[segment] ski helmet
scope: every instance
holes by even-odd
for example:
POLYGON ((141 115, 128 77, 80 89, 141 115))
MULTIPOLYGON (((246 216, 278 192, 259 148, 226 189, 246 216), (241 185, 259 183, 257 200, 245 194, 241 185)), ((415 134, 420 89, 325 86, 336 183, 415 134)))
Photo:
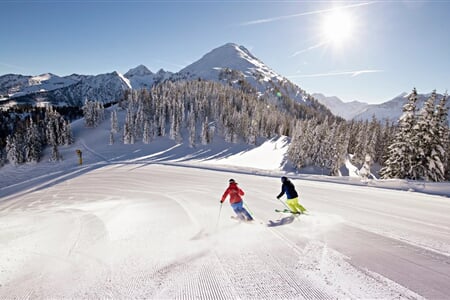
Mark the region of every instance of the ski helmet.
POLYGON ((229 179, 229 183, 235 183, 235 180, 233 179, 229 179))
POLYGON ((282 175, 281 180, 283 183, 287 181, 289 179, 287 177, 283 176, 282 175))

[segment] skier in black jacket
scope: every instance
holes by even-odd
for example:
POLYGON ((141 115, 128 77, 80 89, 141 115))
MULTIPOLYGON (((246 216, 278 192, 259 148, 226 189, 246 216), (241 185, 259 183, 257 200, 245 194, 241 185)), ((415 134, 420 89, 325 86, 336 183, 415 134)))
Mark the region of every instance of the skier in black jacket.
POLYGON ((285 193, 287 198, 286 203, 290 209, 292 213, 298 213, 296 214, 304 213, 306 210, 302 205, 298 203, 298 194, 293 184, 287 177, 283 176, 281 178, 282 184, 281 191, 279 195, 278 194, 277 199, 280 199, 285 193))

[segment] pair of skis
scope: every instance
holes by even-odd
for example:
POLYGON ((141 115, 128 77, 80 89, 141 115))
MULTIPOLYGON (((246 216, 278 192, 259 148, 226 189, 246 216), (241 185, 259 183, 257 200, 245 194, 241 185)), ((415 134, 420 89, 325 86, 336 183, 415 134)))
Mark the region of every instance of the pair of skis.
POLYGON ((241 222, 250 223, 251 223, 255 221, 254 219, 249 220, 245 219, 242 219, 236 216, 231 216, 231 219, 236 220, 241 222))
POLYGON ((284 213, 289 213, 299 215, 299 214, 303 214, 305 213, 298 212, 294 212, 288 209, 282 209, 284 210, 276 209, 275 208, 275 212, 284 213))

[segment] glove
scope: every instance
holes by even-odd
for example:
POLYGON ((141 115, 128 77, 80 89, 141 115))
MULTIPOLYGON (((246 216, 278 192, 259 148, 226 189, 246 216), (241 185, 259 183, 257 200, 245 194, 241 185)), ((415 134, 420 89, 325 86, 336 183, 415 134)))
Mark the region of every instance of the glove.
POLYGON ((281 198, 277 196, 276 198, 279 199, 281 198))
POLYGON ((220 203, 223 204, 224 200, 220 200, 220 203))

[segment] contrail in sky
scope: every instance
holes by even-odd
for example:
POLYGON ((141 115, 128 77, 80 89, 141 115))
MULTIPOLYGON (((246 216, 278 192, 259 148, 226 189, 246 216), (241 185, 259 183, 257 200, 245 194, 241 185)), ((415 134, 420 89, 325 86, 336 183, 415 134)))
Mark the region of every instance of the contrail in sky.
POLYGON ((286 77, 293 78, 304 78, 321 77, 334 76, 347 75, 351 75, 351 77, 355 77, 361 75, 361 74, 372 73, 376 73, 385 72, 382 70, 372 70, 368 69, 370 70, 347 71, 343 72, 338 72, 320 73, 316 74, 296 75, 288 76, 286 77))
POLYGON ((24 67, 19 66, 6 63, 2 62, 0 62, 0 66, 9 67, 7 68, 22 69, 23 71, 24 67))
POLYGON ((319 10, 301 13, 292 15, 282 16, 281 16, 270 18, 255 20, 241 23, 240 25, 243 26, 254 25, 258 24, 267 23, 283 20, 297 17, 309 15, 320 14, 330 12, 339 9, 346 8, 350 8, 369 5, 374 3, 376 2, 365 2, 363 3, 353 4, 345 6, 331 8, 329 9, 319 10))
POLYGON ((297 51, 293 54, 292 53, 292 57, 296 56, 300 54, 308 51, 311 50, 318 48, 328 43, 329 42, 321 42, 317 44, 301 50, 297 51))

